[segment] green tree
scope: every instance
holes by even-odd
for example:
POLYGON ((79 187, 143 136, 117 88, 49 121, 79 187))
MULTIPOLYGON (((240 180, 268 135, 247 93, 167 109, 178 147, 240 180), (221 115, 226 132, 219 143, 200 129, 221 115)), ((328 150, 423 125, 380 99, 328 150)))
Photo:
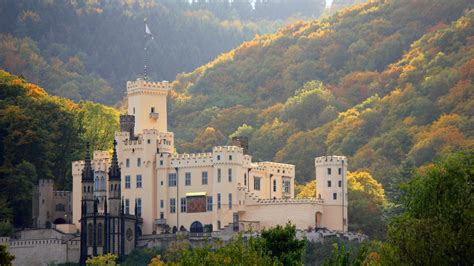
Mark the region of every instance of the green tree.
POLYGON ((15 256, 8 252, 7 246, 5 245, 0 245, 0 265, 3 265, 8 266, 12 265, 12 262, 15 258, 15 256))
POLYGON ((349 231, 358 231, 367 235, 372 238, 376 238, 380 239, 384 237, 386 225, 382 218, 383 218, 383 210, 385 203, 385 197, 384 190, 381 184, 376 181, 368 171, 356 171, 348 173, 348 205, 349 227, 349 231))
POLYGON ((384 253, 387 262, 417 265, 470 265, 474 263, 474 257, 472 251, 474 244, 474 226, 473 222, 474 208, 474 152, 461 152, 450 155, 433 165, 422 168, 414 175, 412 180, 405 186, 402 201, 405 212, 391 221, 388 231, 387 242, 384 253))
POLYGON ((304 240, 300 240, 296 238, 296 226, 291 224, 292 223, 288 223, 284 226, 278 225, 276 227, 269 229, 265 229, 260 233, 261 240, 261 244, 271 257, 275 258, 276 260, 284 265, 298 265, 302 264, 303 257, 305 249, 306 241, 304 240))

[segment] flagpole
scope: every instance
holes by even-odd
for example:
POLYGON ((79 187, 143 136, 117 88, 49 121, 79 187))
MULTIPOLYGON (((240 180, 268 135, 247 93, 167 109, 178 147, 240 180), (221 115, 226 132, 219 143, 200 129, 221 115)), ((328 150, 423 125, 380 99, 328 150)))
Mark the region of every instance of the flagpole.
POLYGON ((146 43, 147 34, 146 31, 147 24, 146 23, 146 16, 144 19, 145 28, 144 39, 144 72, 143 74, 144 80, 147 80, 146 63, 147 50, 146 43))

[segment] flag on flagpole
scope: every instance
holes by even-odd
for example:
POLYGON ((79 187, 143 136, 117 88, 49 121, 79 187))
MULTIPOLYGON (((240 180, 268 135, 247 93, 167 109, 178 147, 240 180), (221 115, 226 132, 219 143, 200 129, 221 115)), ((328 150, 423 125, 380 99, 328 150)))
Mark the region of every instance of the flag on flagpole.
POLYGON ((153 41, 154 37, 151 32, 146 22, 145 25, 145 33, 150 36, 153 41))

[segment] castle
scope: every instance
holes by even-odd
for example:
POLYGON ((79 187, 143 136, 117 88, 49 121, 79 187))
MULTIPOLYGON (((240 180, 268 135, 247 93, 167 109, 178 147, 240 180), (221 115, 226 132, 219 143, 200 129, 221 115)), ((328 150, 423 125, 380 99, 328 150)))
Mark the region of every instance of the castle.
POLYGON ((294 191, 295 165, 271 162, 253 162, 251 156, 247 154, 247 142, 245 138, 234 139, 233 146, 215 146, 210 153, 180 154, 175 152, 173 132, 167 132, 167 99, 169 88, 168 82, 152 82, 142 79, 127 82, 128 114, 120 116, 120 130, 115 135, 116 146, 112 160, 106 151, 94 151, 92 160, 72 162, 73 187, 73 223, 84 232, 84 200, 87 210, 104 210, 104 204, 113 200, 115 203, 108 206, 110 212, 117 214, 122 211, 125 216, 130 216, 130 228, 133 235, 150 235, 173 231, 188 231, 192 233, 215 232, 226 230, 238 231, 257 230, 291 221, 299 229, 315 227, 341 231, 347 231, 347 159, 342 156, 326 156, 315 158, 318 197, 309 199, 295 199, 294 191), (88 172, 87 186, 84 188, 84 171, 88 172), (111 178, 112 169, 116 169, 118 176, 111 178))

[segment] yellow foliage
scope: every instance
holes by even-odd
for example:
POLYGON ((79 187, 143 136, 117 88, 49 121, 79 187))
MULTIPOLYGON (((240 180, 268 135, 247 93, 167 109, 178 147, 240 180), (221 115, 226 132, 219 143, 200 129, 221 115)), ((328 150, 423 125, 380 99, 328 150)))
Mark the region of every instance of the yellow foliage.
POLYGON ((304 185, 301 191, 296 197, 297 198, 316 198, 316 180, 314 180, 304 185))
POLYGON ((353 190, 363 191, 369 194, 369 195, 373 195, 379 204, 383 203, 385 199, 385 194, 382 185, 375 180, 368 171, 362 170, 361 171, 349 172, 347 180, 348 182, 348 189, 353 190))
POLYGON ((166 264, 161 259, 161 255, 156 255, 158 256, 154 257, 148 265, 149 266, 165 266, 166 264))
POLYGON ((86 263, 87 265, 96 266, 113 266, 117 265, 117 263, 118 257, 114 254, 108 253, 108 254, 97 256, 87 259, 86 263))

